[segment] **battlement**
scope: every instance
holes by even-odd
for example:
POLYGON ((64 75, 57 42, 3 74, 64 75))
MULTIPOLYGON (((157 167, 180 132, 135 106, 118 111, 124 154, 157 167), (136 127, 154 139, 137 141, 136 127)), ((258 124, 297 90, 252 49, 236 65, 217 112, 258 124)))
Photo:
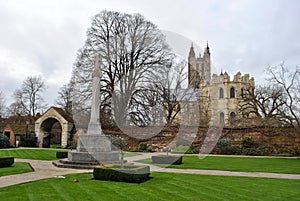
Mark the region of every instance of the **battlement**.
POLYGON ((239 72, 235 74, 233 80, 230 80, 230 77, 226 71, 224 74, 222 72, 220 75, 214 74, 212 75, 211 84, 229 83, 235 84, 240 83, 245 84, 249 84, 254 87, 255 81, 253 77, 250 78, 250 75, 247 73, 243 75, 239 72))

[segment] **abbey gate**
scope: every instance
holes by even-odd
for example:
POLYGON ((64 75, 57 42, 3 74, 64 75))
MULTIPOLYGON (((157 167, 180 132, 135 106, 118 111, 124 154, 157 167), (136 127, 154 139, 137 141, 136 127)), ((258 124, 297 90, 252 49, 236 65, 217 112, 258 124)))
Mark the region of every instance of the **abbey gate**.
POLYGON ((70 141, 75 130, 74 122, 72 118, 65 112, 60 108, 54 107, 49 108, 44 114, 35 121, 35 132, 38 138, 38 141, 39 147, 50 147, 50 144, 54 144, 59 145, 63 148, 66 148, 70 143, 70 141))

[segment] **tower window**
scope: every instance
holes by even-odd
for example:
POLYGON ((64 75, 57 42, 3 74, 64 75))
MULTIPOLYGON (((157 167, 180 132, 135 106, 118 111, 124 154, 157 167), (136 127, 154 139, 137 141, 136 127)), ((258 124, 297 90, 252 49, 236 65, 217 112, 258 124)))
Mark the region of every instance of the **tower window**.
POLYGON ((234 112, 231 112, 230 115, 230 119, 233 120, 235 119, 236 115, 234 112))
POLYGON ((220 114, 220 123, 223 124, 224 122, 224 113, 222 111, 220 114))
POLYGON ((235 122, 235 120, 236 114, 233 112, 231 112, 230 115, 230 123, 232 126, 235 122))
POLYGON ((231 87, 230 90, 230 98, 235 98, 235 91, 234 87, 231 87))
POLYGON ((224 98, 224 92, 223 88, 220 88, 219 91, 219 98, 222 99, 224 98))

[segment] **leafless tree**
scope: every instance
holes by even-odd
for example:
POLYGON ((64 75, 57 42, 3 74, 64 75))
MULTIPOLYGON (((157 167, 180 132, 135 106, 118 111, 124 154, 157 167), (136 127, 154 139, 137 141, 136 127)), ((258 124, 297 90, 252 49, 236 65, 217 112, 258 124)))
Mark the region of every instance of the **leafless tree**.
POLYGON ((72 115, 72 106, 73 96, 74 84, 71 80, 68 84, 63 85, 58 93, 58 97, 56 101, 56 103, 59 107, 63 108, 66 113, 70 115, 72 115))
POLYGON ((147 89, 149 84, 153 79, 153 75, 168 62, 171 55, 170 51, 165 41, 165 38, 157 27, 142 16, 137 14, 130 15, 116 12, 102 11, 93 18, 91 27, 87 33, 87 39, 83 47, 79 52, 73 71, 73 75, 76 81, 75 85, 75 99, 77 105, 86 106, 88 107, 91 93, 91 78, 95 57, 100 55, 102 59, 102 67, 101 65, 102 74, 101 83, 102 107, 107 107, 111 109, 116 122, 121 125, 126 124, 129 119, 134 119, 137 123, 141 117, 147 117, 140 113, 144 110, 136 110, 136 104, 143 104, 143 100, 140 99, 147 89))
POLYGON ((300 69, 297 67, 295 71, 291 71, 283 65, 285 64, 283 63, 278 66, 272 67, 268 67, 267 70, 268 77, 266 86, 258 86, 254 91, 250 90, 245 90, 243 95, 239 102, 240 111, 243 115, 243 118, 249 118, 253 121, 255 119, 257 120, 255 124, 260 125, 275 127, 293 127, 298 133, 300 126, 300 116, 299 109, 300 111, 299 98, 299 81, 300 69))
POLYGON ((22 84, 22 87, 14 92, 14 96, 15 102, 10 105, 10 109, 11 113, 17 113, 35 116, 37 112, 41 112, 40 111, 45 109, 47 105, 44 102, 42 96, 41 98, 41 94, 46 88, 45 84, 43 80, 40 76, 30 76, 25 79, 22 84))
MULTIPOLYGON (((197 89, 189 89, 183 87, 184 83, 187 79, 187 74, 184 70, 186 67, 186 61, 177 61, 173 60, 167 65, 161 69, 159 74, 157 74, 156 79, 154 83, 155 89, 155 95, 160 99, 155 102, 161 104, 162 111, 159 112, 165 112, 165 118, 167 125, 172 125, 177 117, 179 117, 179 113, 183 111, 183 108, 187 109, 189 103, 191 99, 198 99, 199 94, 197 93, 197 89)), ((185 111, 186 115, 192 114, 194 111, 185 111)))
POLYGON ((299 113, 300 106, 298 101, 299 99, 299 90, 300 72, 300 68, 297 66, 294 71, 292 71, 282 63, 278 66, 273 67, 269 67, 267 70, 270 76, 268 79, 269 83, 281 90, 282 94, 283 104, 284 107, 278 111, 280 120, 288 125, 294 127, 300 133, 300 111, 299 113))
POLYGON ((3 116, 5 113, 6 108, 5 103, 5 97, 2 91, 0 91, 0 116, 3 116))

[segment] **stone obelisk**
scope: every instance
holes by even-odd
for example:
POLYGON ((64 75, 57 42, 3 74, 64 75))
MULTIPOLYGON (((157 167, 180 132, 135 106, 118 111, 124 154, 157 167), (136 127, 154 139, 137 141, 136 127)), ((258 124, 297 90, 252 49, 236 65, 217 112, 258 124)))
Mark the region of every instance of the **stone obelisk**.
POLYGON ((101 67, 101 58, 96 56, 95 64, 92 76, 92 97, 91 112, 90 121, 88 125, 87 133, 79 136, 77 143, 77 147, 76 151, 71 151, 68 155, 68 159, 63 159, 53 164, 59 167, 87 168, 92 168, 95 166, 100 164, 117 163, 119 162, 119 151, 111 151, 111 139, 107 136, 103 135, 102 130, 100 124, 100 89, 101 67))

